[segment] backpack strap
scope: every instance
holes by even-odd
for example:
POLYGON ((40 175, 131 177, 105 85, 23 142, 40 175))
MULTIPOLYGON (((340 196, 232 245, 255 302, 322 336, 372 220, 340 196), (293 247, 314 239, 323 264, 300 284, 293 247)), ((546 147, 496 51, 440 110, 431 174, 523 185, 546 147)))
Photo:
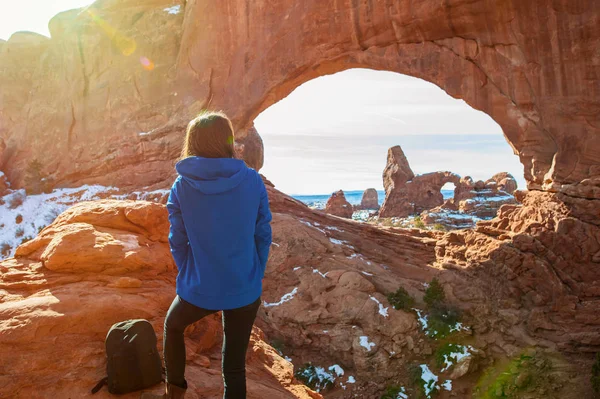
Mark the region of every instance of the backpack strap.
POLYGON ((91 391, 92 394, 94 394, 98 392, 103 386, 107 384, 108 380, 108 377, 104 377, 97 383, 91 391))

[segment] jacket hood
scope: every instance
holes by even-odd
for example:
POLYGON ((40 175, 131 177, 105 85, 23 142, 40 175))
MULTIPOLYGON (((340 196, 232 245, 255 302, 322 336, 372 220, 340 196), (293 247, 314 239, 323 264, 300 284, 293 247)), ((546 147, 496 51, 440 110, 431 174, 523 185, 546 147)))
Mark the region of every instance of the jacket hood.
POLYGON ((194 156, 183 159, 178 162, 175 167, 182 179, 196 189, 205 194, 216 194, 225 192, 231 190, 239 185, 245 178, 249 170, 244 161, 231 158, 206 158, 194 156))

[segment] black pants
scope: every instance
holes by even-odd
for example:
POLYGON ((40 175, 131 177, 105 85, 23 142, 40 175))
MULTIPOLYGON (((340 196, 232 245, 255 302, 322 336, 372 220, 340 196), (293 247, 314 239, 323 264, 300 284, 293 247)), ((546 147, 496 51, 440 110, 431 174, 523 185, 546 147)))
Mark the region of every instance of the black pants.
MULTIPOLYGON (((222 316, 224 335, 222 350, 222 370, 225 390, 224 399, 246 399, 245 361, 248 344, 253 324, 261 301, 259 297, 256 301, 244 307, 224 311, 222 316)), ((187 326, 217 311, 204 309, 191 304, 176 296, 170 307, 165 320, 164 329, 164 355, 167 378, 168 383, 183 387, 187 384, 184 378, 186 358, 184 339, 184 331, 187 326)))

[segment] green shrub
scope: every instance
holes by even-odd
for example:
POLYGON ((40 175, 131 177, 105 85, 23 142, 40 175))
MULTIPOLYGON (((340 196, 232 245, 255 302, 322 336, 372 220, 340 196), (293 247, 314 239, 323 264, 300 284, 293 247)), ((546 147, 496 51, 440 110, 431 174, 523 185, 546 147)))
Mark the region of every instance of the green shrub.
POLYGON ((430 337, 438 338, 442 338, 446 337, 456 330, 457 332, 457 324, 460 319, 460 313, 456 308, 442 304, 438 304, 431 308, 428 317, 428 329, 430 337))
POLYGON ((592 372, 591 381, 593 390, 597 393, 600 394, 600 352, 596 354, 596 360, 592 367, 592 372))
POLYGON ((29 236, 25 237, 23 237, 19 245, 23 244, 33 239, 33 237, 29 236))
POLYGON ((325 390, 333 386, 334 380, 330 375, 320 368, 318 372, 316 367, 311 364, 312 363, 307 363, 302 366, 298 368, 294 374, 297 379, 312 389, 318 392, 325 390))
POLYGON ((433 278, 426 290, 423 300, 430 308, 434 307, 439 304, 442 304, 445 300, 445 295, 444 290, 442 286, 437 278, 433 278))
POLYGON ((434 230, 443 231, 447 231, 447 227, 439 223, 435 223, 433 227, 434 230))
POLYGON ((425 228, 425 224, 422 220, 420 216, 416 216, 413 222, 415 227, 420 229, 424 229, 425 228))
POLYGON ((405 394, 406 396, 406 391, 404 387, 397 386, 395 385, 390 385, 392 386, 387 386, 386 389, 385 393, 379 398, 382 399, 397 399, 401 398, 400 393, 405 394))
POLYGON ((403 287, 399 287, 397 291, 387 295, 387 298, 391 305, 396 309, 408 310, 414 306, 414 300, 403 287))
POLYGON ((283 340, 278 338, 274 338, 270 343, 271 346, 281 355, 283 355, 283 351, 285 347, 284 341, 283 340))
POLYGON ((464 346, 458 344, 446 343, 439 346, 436 350, 434 354, 434 359, 438 368, 443 369, 447 363, 445 361, 447 357, 452 363, 455 363, 454 359, 451 356, 451 354, 458 353, 463 353, 464 346))
MULTIPOLYGON (((426 391, 425 387, 426 383, 422 378, 423 372, 419 365, 414 364, 409 366, 408 371, 409 381, 410 387, 414 390, 410 398, 420 399, 424 399, 433 398, 438 392, 437 387, 431 387, 429 395, 426 395, 426 391)), ((432 382, 429 383, 432 384, 432 382)))

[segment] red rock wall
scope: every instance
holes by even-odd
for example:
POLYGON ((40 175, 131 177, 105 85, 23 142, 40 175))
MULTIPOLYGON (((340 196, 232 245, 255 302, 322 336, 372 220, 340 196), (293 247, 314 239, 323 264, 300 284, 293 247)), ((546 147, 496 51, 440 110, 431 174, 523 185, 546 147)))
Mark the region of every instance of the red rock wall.
MULTIPOLYGON (((46 170, 61 185, 94 182, 124 186, 142 186, 170 180, 186 121, 202 107, 222 109, 231 115, 243 142, 255 116, 309 79, 355 67, 394 71, 426 79, 488 114, 501 125, 508 141, 520 156, 530 188, 559 189, 561 184, 575 184, 600 174, 600 120, 600 56, 597 50, 600 43, 600 11, 593 0, 477 1, 361 2, 345 0, 282 2, 227 0, 216 2, 190 1, 181 5, 182 13, 170 14, 163 9, 173 6, 173 1, 120 2, 99 0, 88 12, 72 11, 60 14, 50 22, 51 40, 32 34, 16 34, 0 48, 0 139, 7 148, 0 152, 0 167, 17 186, 22 183, 25 165, 31 158, 43 159, 46 170), (155 66, 150 72, 139 60, 146 56, 155 66)), ((600 197, 600 188, 588 185, 564 188, 574 195, 600 197)), ((253 139, 248 148, 256 148, 257 154, 246 154, 256 168, 262 163, 262 144, 253 139)))

